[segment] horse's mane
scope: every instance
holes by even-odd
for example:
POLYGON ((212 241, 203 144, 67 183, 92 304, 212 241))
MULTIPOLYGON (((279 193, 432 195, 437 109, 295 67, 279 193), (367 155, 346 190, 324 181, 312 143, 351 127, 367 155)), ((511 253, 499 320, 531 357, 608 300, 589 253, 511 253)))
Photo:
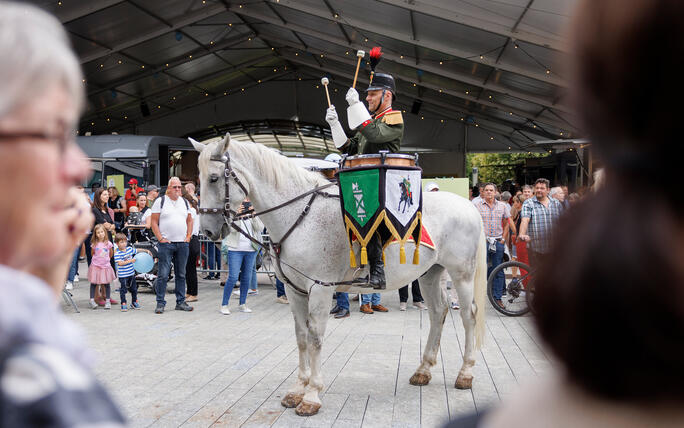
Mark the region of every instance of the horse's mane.
MULTIPOLYGON (((259 143, 243 142, 231 138, 229 146, 229 151, 236 159, 251 158, 257 170, 255 172, 276 186, 288 185, 305 186, 313 187, 326 184, 329 182, 322 174, 306 170, 293 162, 288 158, 280 154, 274 150, 259 143)), ((222 140, 215 143, 210 143, 211 149, 205 151, 211 154, 217 145, 223 144, 222 140)), ((200 157, 200 163, 208 163, 210 155, 202 156, 204 153, 200 157)))

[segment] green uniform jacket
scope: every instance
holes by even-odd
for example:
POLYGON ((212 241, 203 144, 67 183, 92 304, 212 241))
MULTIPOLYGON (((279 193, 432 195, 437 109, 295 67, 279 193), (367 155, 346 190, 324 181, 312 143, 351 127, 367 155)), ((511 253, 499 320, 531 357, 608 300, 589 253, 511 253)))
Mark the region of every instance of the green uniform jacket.
POLYGON ((403 119, 401 111, 390 111, 378 118, 374 118, 370 123, 365 126, 361 126, 355 136, 349 139, 348 145, 342 149, 347 155, 371 154, 377 154, 381 150, 386 150, 392 153, 399 151, 401 141, 403 137, 404 128, 403 119))

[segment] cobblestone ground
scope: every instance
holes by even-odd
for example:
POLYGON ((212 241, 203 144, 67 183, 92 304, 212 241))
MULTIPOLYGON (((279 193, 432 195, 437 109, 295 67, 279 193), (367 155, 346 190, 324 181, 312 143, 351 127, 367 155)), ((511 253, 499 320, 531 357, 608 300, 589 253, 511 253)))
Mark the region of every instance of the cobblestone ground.
MULTIPOLYGON (((329 319, 323 351, 325 391, 322 396, 323 406, 317 415, 304 418, 281 406, 280 401, 295 380, 298 356, 289 306, 275 302, 275 289, 260 275, 259 295, 248 297, 247 304, 254 312, 248 314, 237 312, 237 295, 231 298, 231 316, 218 313, 222 291, 217 281, 200 281, 199 300, 191 313, 174 311, 174 295, 167 295, 167 311, 162 315, 154 315, 155 299, 153 293, 141 292, 139 299, 143 310, 121 313, 118 304, 108 311, 87 309, 89 284, 81 279, 73 292, 80 314, 64 304, 65 313, 87 331, 91 346, 98 358, 96 374, 108 386, 134 427, 276 426, 281 427, 420 427, 437 427, 461 414, 483 409, 516 390, 519 383, 543 374, 552 367, 548 355, 540 345, 529 317, 507 318, 488 308, 485 345, 477 356, 472 390, 458 390, 453 387, 461 362, 464 334, 458 311, 451 310, 446 322, 437 364, 432 370, 432 381, 425 387, 413 387, 407 382, 418 365, 429 328, 428 313, 411 307, 405 312, 399 311, 398 293, 384 293, 381 302, 391 310, 387 313, 361 314, 353 301, 351 317, 341 320, 329 319)), ((118 299, 117 282, 112 287, 112 295, 118 299)), ((88 269, 82 264, 80 270, 85 273, 88 269)))

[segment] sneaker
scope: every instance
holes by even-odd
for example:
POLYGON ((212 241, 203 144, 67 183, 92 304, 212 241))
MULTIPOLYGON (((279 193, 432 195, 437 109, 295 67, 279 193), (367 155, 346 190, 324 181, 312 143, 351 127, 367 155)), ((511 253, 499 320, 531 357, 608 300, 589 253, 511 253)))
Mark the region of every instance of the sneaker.
POLYGON ((92 309, 96 309, 98 308, 98 304, 93 300, 89 301, 89 307, 92 309))
POLYGON ((242 312, 246 313, 250 313, 253 311, 244 304, 241 305, 239 305, 239 311, 242 312))
POLYGON ((155 309, 155 314, 161 314, 164 312, 165 306, 164 304, 158 303, 155 309))
POLYGON ((112 304, 116 304, 120 303, 118 301, 114 299, 110 299, 110 303, 112 304))
POLYGON ((64 289, 68 291, 73 290, 73 282, 71 281, 66 281, 64 289))
POLYGON ((451 308, 455 310, 461 309, 460 308, 460 306, 457 300, 453 300, 451 303, 451 308))
POLYGON ((258 289, 249 289, 248 291, 248 295, 258 295, 258 289))
POLYGON ((229 315, 230 313, 229 307, 228 305, 224 305, 220 307, 220 312, 225 315, 229 315))
POLYGON ((215 279, 213 275, 212 274, 208 274, 208 275, 202 278, 202 279, 207 280, 213 280, 215 279))
POLYGON ((141 309, 141 307, 137 301, 136 301, 131 304, 132 308, 132 309, 136 309, 137 310, 141 309))
POLYGON ((76 274, 74 277, 73 282, 79 282, 79 276, 76 274))
POLYGON ((402 311, 406 311, 407 307, 407 302, 400 302, 400 305, 399 310, 402 311))
POLYGON ((127 312, 128 310, 128 305, 126 303, 122 303, 121 306, 121 311, 123 312, 127 312))
POLYGON ((276 301, 279 303, 284 304, 289 304, 289 302, 286 296, 284 294, 283 296, 277 297, 276 301))
POLYGON ((426 310, 427 308, 423 302, 415 302, 414 301, 413 306, 420 310, 426 310))
POLYGON ((195 309, 187 304, 188 303, 182 302, 184 303, 177 304, 175 308, 175 310, 184 311, 188 311, 186 312, 192 311, 195 309))
POLYGON ((111 309, 111 303, 112 302, 108 301, 106 303, 105 301, 104 309, 108 310, 111 309))
POLYGON ((99 300, 95 302, 100 306, 104 306, 105 305, 105 301, 103 300, 99 300))

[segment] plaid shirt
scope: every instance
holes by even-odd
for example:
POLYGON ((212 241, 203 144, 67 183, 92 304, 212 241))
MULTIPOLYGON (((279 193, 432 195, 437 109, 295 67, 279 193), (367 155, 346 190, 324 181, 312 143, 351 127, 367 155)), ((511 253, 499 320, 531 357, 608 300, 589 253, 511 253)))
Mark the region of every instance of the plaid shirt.
POLYGON ((485 235, 488 237, 501 238, 503 234, 503 219, 509 218, 510 216, 503 202, 495 200, 493 208, 490 207, 484 199, 480 199, 473 204, 478 210, 483 220, 485 235))
POLYGON ((547 208, 533 196, 523 203, 521 214, 521 218, 530 218, 527 234, 531 237, 527 245, 530 250, 540 253, 546 253, 550 250, 551 242, 551 232, 554 224, 558 219, 562 210, 562 206, 558 200, 551 198, 546 198, 550 201, 547 208))

